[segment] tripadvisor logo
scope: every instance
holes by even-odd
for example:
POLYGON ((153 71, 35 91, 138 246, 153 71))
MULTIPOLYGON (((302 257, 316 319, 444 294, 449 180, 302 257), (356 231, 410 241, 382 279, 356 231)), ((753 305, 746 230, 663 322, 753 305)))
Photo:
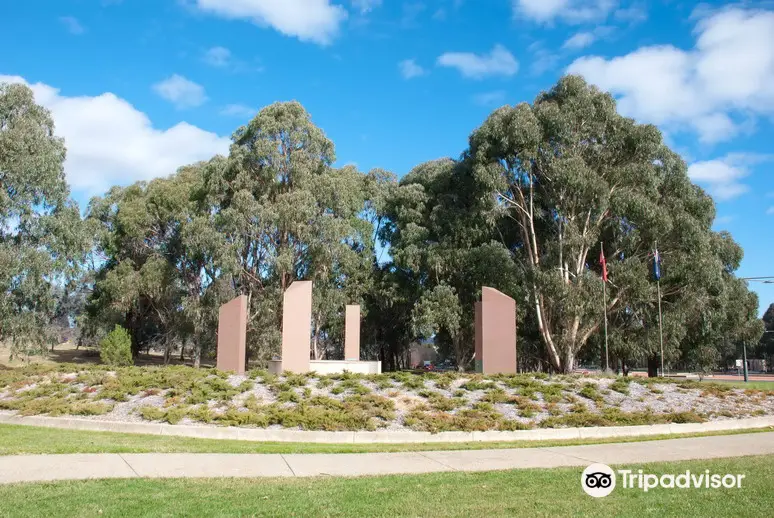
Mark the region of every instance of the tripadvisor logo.
POLYGON ((585 469, 581 476, 581 484, 584 491, 591 496, 597 498, 608 496, 616 487, 617 478, 620 478, 622 489, 639 489, 645 492, 655 488, 672 489, 698 489, 741 488, 745 474, 713 474, 708 470, 696 473, 689 470, 678 474, 666 474, 658 475, 650 473, 646 473, 641 469, 636 471, 625 469, 615 470, 604 464, 592 464, 585 469))
POLYGON ((599 498, 607 496, 613 491, 616 485, 616 476, 614 471, 608 466, 604 464, 592 464, 585 469, 582 474, 581 481, 583 490, 592 497, 599 498))

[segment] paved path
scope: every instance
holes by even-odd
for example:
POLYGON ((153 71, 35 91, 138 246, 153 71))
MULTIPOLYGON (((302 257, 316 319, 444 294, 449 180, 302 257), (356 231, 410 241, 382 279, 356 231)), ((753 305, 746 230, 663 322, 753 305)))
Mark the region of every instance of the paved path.
POLYGON ((751 455, 774 454, 774 432, 676 439, 642 442, 541 448, 391 453, 338 454, 92 454, 26 455, 0 457, 0 483, 107 478, 122 478, 289 477, 378 475, 462 471, 479 471, 570 466, 585 466, 595 462, 615 464, 706 459, 751 455))

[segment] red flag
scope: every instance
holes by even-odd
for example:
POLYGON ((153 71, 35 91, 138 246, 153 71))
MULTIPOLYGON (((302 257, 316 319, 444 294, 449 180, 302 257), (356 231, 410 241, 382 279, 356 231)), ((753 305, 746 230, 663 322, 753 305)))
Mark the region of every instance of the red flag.
POLYGON ((606 261, 602 248, 601 247, 599 261, 601 265, 602 269, 602 277, 604 282, 607 282, 608 278, 608 274, 607 270, 606 261))

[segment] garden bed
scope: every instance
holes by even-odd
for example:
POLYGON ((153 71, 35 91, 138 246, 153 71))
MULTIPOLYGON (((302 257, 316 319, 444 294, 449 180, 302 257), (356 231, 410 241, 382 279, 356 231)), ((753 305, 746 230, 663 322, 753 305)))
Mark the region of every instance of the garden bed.
POLYGON ((28 415, 76 415, 90 419, 126 422, 148 422, 313 430, 369 430, 474 431, 680 423, 774 415, 774 391, 746 390, 720 384, 662 379, 573 376, 550 376, 537 374, 487 376, 455 373, 389 373, 377 375, 338 374, 328 376, 316 374, 275 376, 265 371, 252 371, 243 377, 214 370, 183 367, 130 367, 114 369, 102 366, 55 365, 35 366, 0 371, 0 412, 28 415))

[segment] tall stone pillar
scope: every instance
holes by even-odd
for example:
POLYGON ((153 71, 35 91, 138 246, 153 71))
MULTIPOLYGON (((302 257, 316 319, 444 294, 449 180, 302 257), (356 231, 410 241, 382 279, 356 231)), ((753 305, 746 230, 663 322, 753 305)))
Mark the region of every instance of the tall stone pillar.
POLYGON ((351 360, 360 361, 360 337, 361 311, 359 305, 347 305, 345 315, 345 333, 344 360, 351 360))
POLYGON ((514 299, 490 287, 482 287, 482 301, 476 303, 475 312, 475 363, 476 371, 485 374, 516 374, 516 308, 514 299))
POLYGON ((286 290, 283 297, 282 346, 282 370, 295 373, 307 373, 310 369, 311 329, 312 303, 312 281, 295 281, 286 290))
POLYGON ((246 353, 247 304, 248 300, 246 296, 242 295, 219 307, 219 314, 217 349, 217 358, 216 363, 217 369, 224 371, 232 371, 238 374, 245 374, 246 353))

